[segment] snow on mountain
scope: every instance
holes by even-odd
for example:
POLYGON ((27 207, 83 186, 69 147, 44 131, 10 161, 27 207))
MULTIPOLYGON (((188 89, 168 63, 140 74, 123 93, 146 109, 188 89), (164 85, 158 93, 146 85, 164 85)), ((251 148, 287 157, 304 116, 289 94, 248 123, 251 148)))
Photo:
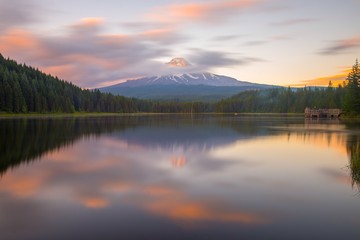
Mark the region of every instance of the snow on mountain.
POLYGON ((239 81, 234 78, 229 77, 220 75, 213 74, 208 72, 197 72, 191 73, 194 69, 192 68, 190 63, 183 58, 177 57, 178 58, 173 58, 170 62, 166 63, 168 66, 178 68, 178 70, 174 69, 173 73, 174 72, 181 71, 175 74, 162 75, 158 76, 145 77, 133 80, 129 80, 125 82, 115 85, 121 87, 134 87, 154 85, 184 85, 191 86, 195 85, 218 86, 249 86, 255 85, 252 83, 239 81))
POLYGON ((185 58, 181 58, 177 57, 179 58, 173 58, 170 62, 166 63, 168 65, 172 67, 187 67, 191 65, 191 64, 184 59, 185 58))
POLYGON ((183 100, 198 99, 209 99, 218 100, 222 98, 229 97, 241 91, 260 89, 268 88, 273 86, 241 81, 231 77, 209 73, 210 72, 194 72, 196 71, 184 58, 175 58, 166 64, 173 68, 172 74, 147 77, 131 80, 114 85, 102 88, 99 91, 131 97, 134 97, 146 99, 174 99, 174 98, 183 100), (174 72, 179 72, 175 74, 174 72))
POLYGON ((206 72, 201 73, 191 73, 177 74, 162 76, 158 76, 146 77, 134 80, 129 80, 123 83, 118 84, 117 86, 128 87, 134 87, 154 85, 196 85, 219 86, 249 86, 254 84, 249 82, 239 81, 233 78, 225 76, 218 75, 206 72))

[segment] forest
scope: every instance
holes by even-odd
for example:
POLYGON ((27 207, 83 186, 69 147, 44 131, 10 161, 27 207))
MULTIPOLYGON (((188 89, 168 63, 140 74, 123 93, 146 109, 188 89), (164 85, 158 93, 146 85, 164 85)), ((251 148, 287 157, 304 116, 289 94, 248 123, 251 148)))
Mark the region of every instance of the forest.
POLYGON ((230 98, 221 101, 215 104, 215 111, 220 112, 235 112, 258 113, 302 113, 306 107, 317 108, 341 108, 344 98, 345 91, 344 87, 340 86, 336 88, 329 86, 326 88, 313 88, 307 87, 295 89, 287 88, 280 88, 257 91, 250 91, 242 92, 230 98))
POLYGON ((143 112, 166 113, 204 113, 208 112, 235 113, 302 113, 306 107, 321 108, 340 108, 350 115, 360 115, 360 73, 357 59, 344 84, 334 87, 329 81, 329 86, 324 88, 309 87, 299 88, 286 88, 280 87, 272 89, 246 91, 215 103, 195 101, 188 102, 144 100, 103 93, 98 90, 83 89, 71 83, 44 73, 39 70, 24 64, 18 64, 15 60, 5 59, 0 53, 0 113, 59 113, 92 112, 132 113, 143 112))
POLYGON ((24 64, 19 64, 15 61, 10 59, 5 59, 0 53, 0 112, 7 113, 62 113, 85 112, 107 112, 120 113, 153 112, 165 113, 174 112, 178 113, 187 112, 200 112, 211 111, 209 103, 192 102, 186 103, 143 100, 114 95, 106 93, 102 93, 98 90, 83 89, 71 83, 43 73, 37 69, 27 66, 24 64))

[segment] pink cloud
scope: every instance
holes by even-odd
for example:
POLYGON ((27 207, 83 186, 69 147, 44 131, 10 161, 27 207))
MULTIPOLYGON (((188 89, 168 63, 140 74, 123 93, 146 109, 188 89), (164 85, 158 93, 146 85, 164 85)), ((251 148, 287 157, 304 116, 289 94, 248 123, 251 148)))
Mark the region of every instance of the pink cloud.
MULTIPOLYGON (((61 36, 42 35, 26 30, 20 29, 16 24, 2 29, 0 37, 0 52, 5 56, 34 67, 85 88, 101 87, 108 83, 117 83, 126 80, 146 76, 160 75, 173 73, 163 63, 156 60, 167 57, 170 61, 177 43, 185 43, 189 39, 180 33, 176 27, 179 22, 221 20, 257 3, 256 0, 230 0, 207 3, 175 4, 156 9, 152 17, 157 20, 148 25, 137 24, 144 28, 139 32, 128 34, 122 33, 109 35, 105 33, 109 23, 101 18, 86 18, 63 29, 61 36)), ((207 71, 215 65, 209 61, 203 62, 204 58, 197 57, 193 59, 199 62, 188 59, 202 68, 197 71, 207 71)), ((234 59, 230 58, 227 53, 220 53, 215 56, 221 59, 223 64, 238 63, 234 59)))
POLYGON ((252 0, 234 0, 232 1, 223 1, 208 3, 193 3, 177 4, 173 4, 159 8, 155 12, 148 15, 149 18, 156 21, 178 23, 185 21, 214 21, 221 20, 227 17, 232 14, 234 14, 245 8, 247 8, 259 2, 258 1, 252 0))
POLYGON ((143 203, 137 203, 143 206, 146 210, 158 215, 165 216, 176 221, 202 221, 206 220, 215 221, 213 220, 228 222, 237 222, 245 224, 263 224, 269 222, 263 216, 253 213, 230 209, 228 205, 220 202, 197 201, 189 198, 184 193, 165 186, 153 186, 144 189, 144 193, 148 194, 147 201, 143 203))
POLYGON ((12 56, 25 56, 20 60, 26 61, 31 59, 30 55, 31 56, 38 58, 44 57, 45 53, 37 36, 30 32, 25 30, 19 29, 9 29, 0 35, 0 52, 7 55, 12 56))
POLYGON ((102 82, 113 82, 130 77, 147 75, 150 70, 155 71, 162 68, 151 63, 151 59, 160 57, 169 52, 172 44, 182 39, 175 32, 169 29, 152 29, 135 34, 117 34, 111 35, 102 33, 105 28, 104 20, 100 18, 88 18, 81 21, 68 27, 63 36, 56 37, 41 35, 37 35, 29 31, 18 29, 8 29, 0 35, 0 51, 4 56, 12 58, 22 63, 36 67, 50 74, 55 75, 62 79, 72 82, 82 87, 95 87, 101 85, 102 82), (148 44, 152 44, 150 48, 148 44))
POLYGON ((13 196, 23 198, 29 198, 34 196, 39 193, 44 185, 46 185, 46 181, 50 176, 49 172, 45 171, 37 171, 37 177, 33 177, 25 168, 20 168, 15 172, 9 172, 2 176, 1 180, 0 189, 0 193, 4 192, 8 193, 13 196))
POLYGON ((355 49, 360 47, 360 35, 353 37, 336 41, 333 44, 326 48, 320 51, 321 54, 328 55, 334 54, 345 53, 349 50, 355 49))

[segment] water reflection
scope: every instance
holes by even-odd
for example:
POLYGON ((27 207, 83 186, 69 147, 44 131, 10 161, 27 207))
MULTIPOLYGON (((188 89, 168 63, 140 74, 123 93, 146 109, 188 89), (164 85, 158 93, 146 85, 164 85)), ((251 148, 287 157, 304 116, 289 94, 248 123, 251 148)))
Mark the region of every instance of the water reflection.
POLYGON ((0 120, 2 175, 0 182, 0 217, 0 230, 5 239, 63 239, 68 238, 145 239, 151 238, 158 239, 223 239, 262 239, 266 238, 305 239, 303 228, 329 238, 351 236, 358 227, 355 222, 359 213, 358 200, 348 199, 352 196, 351 179, 344 169, 349 154, 352 182, 358 184, 359 140, 356 127, 345 123, 311 123, 298 119, 266 119, 227 117, 144 116, 140 117, 128 117, 0 120), (32 154, 14 153, 23 147, 32 154), (20 222, 22 227, 20 232, 12 231, 20 222), (9 145, 4 139, 9 138, 9 145))
POLYGON ((125 118, 118 122, 111 118, 38 118, 32 119, 25 118, 21 119, 0 119, 0 174, 3 174, 9 168, 14 167, 22 163, 29 162, 40 158, 47 152, 61 149, 61 148, 73 145, 76 141, 84 137, 95 137, 105 133, 132 127, 133 123, 125 118))
POLYGON ((352 182, 352 186, 357 185, 357 186, 360 191, 360 136, 358 135, 350 135, 347 141, 347 148, 349 156, 350 161, 349 159, 350 164, 349 165, 352 182))
POLYGON ((4 173, 8 168, 17 166, 23 162, 27 162, 39 159, 46 153, 73 145, 77 141, 83 138, 99 137, 102 134, 114 132, 118 132, 120 137, 126 140, 127 144, 134 146, 138 145, 150 147, 187 148, 210 148, 214 145, 223 144, 234 141, 241 136, 253 136, 257 134, 262 134, 257 126, 260 123, 245 121, 246 125, 242 124, 237 125, 233 124, 231 119, 218 118, 214 119, 203 117, 192 118, 181 116, 175 116, 176 120, 174 123, 174 116, 168 116, 164 115, 155 117, 115 117, 65 118, 15 119, 4 119, 0 120, 0 173, 4 173), (232 130, 236 128, 240 135, 232 130))

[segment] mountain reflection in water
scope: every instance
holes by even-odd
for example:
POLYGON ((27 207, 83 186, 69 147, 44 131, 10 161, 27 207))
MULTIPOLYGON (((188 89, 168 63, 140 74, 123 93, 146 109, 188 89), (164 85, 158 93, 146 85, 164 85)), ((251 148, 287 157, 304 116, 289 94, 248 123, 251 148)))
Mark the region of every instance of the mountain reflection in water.
POLYGON ((359 185, 359 133, 358 124, 338 122, 306 122, 302 119, 288 118, 262 118, 223 116, 209 116, 162 115, 152 116, 22 119, 0 119, 0 168, 2 175, 0 179, 0 229, 5 239, 56 239, 73 238, 140 239, 165 239, 237 239, 241 238, 254 239, 288 238, 301 239, 321 234, 329 239, 353 235, 357 220, 359 199, 354 199, 351 185, 359 185), (14 231, 19 224, 22 226, 20 231, 14 231))

